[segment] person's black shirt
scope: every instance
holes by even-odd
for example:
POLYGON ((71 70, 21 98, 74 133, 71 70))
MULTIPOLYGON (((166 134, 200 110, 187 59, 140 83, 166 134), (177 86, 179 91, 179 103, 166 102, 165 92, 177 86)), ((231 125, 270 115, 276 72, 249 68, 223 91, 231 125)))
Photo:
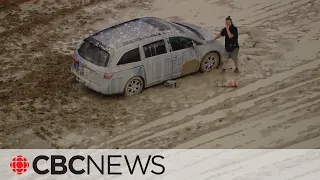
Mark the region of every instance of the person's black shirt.
POLYGON ((232 24, 229 28, 230 33, 233 34, 233 37, 230 39, 228 36, 226 28, 223 29, 220 33, 221 36, 225 36, 225 48, 227 52, 232 52, 235 48, 239 48, 238 39, 238 32, 237 27, 236 27, 233 25, 232 24))

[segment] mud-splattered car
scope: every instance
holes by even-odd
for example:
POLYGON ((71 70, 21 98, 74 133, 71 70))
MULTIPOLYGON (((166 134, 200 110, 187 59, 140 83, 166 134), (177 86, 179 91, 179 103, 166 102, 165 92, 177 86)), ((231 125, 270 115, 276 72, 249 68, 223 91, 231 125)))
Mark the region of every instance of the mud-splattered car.
POLYGON ((151 17, 144 17, 135 19, 117 24, 94 34, 84 40, 79 49, 74 52, 74 62, 72 67, 72 71, 75 75, 77 80, 93 90, 106 94, 122 94, 129 96, 139 93, 145 88, 158 84, 170 79, 174 79, 183 76, 199 71, 206 72, 218 67, 222 59, 225 58, 225 51, 223 45, 218 41, 212 41, 213 37, 210 32, 198 26, 186 23, 165 21, 159 18, 151 17))

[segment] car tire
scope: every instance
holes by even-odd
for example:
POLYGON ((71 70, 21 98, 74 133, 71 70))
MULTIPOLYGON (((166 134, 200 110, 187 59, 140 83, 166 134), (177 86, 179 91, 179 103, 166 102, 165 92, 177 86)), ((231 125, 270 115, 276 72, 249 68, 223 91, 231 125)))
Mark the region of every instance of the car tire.
POLYGON ((201 72, 209 72, 213 69, 217 69, 219 67, 220 63, 220 57, 218 53, 216 52, 211 52, 207 54, 203 57, 203 58, 201 62, 200 69, 201 72))
POLYGON ((127 83, 124 90, 124 95, 127 96, 131 96, 141 93, 144 88, 144 82, 142 78, 140 77, 134 77, 130 79, 127 83))

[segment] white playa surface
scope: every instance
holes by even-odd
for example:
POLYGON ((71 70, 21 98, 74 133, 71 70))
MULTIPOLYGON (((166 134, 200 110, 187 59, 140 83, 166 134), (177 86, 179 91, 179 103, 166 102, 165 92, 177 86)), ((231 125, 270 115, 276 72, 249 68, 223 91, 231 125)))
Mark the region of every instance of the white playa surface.
MULTIPOLYGON (((59 0, 34 0, 12 1, 11 6, 0 1, 0 148, 7 148, 320 148, 320 0, 182 0, 111 0, 107 1, 59 0), (71 55, 83 38, 114 23, 144 16, 156 16, 167 20, 184 21, 204 27, 217 34, 224 26, 224 18, 230 15, 239 30, 240 50, 239 54, 241 75, 233 75, 231 68, 224 76, 217 70, 210 73, 196 74, 179 79, 180 88, 169 88, 161 85, 147 89, 140 95, 130 98, 118 96, 104 96, 71 82, 70 66, 72 62, 71 55), (217 82, 228 78, 236 78, 239 88, 216 88, 217 82)), ((234 66, 230 59, 230 67, 234 66)))

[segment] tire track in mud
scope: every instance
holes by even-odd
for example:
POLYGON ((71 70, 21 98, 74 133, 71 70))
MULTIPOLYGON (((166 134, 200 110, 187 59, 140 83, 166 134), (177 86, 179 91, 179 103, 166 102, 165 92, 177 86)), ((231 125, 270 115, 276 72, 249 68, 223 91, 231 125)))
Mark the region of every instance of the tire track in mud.
POLYGON ((285 2, 284 1, 280 1, 280 2, 276 2, 269 4, 271 5, 264 4, 260 4, 257 6, 252 7, 254 8, 250 8, 250 9, 254 9, 253 12, 261 11, 271 7, 275 5, 282 3, 281 2, 285 2), (263 7, 260 7, 261 6, 263 7))
POLYGON ((253 12, 257 12, 255 14, 251 14, 247 17, 244 17, 241 21, 242 24, 251 24, 257 22, 262 22, 260 21, 273 17, 279 18, 277 17, 281 14, 283 14, 293 9, 295 9, 302 6, 303 5, 305 5, 311 2, 315 2, 317 0, 288 0, 286 1, 282 1, 271 6, 265 9, 261 8, 262 9, 253 10, 253 12), (245 22, 249 21, 248 22, 248 23, 245 22))
MULTIPOLYGON (((256 148, 259 146, 247 145, 254 142, 259 138, 258 134, 259 129, 258 125, 267 126, 268 123, 261 121, 261 124, 255 125, 255 121, 257 121, 261 119, 268 120, 268 116, 273 115, 275 111, 268 111, 263 106, 268 103, 263 104, 257 104, 255 105, 268 112, 265 112, 255 107, 250 110, 246 109, 242 111, 238 111, 237 114, 230 112, 227 117, 218 116, 217 114, 209 114, 203 117, 199 116, 198 119, 197 129, 195 132, 195 126, 190 125, 190 126, 180 130, 180 132, 184 131, 186 133, 192 133, 194 137, 198 137, 194 140, 190 140, 195 145, 189 146, 191 143, 188 144, 187 142, 183 145, 178 146, 177 148, 198 148, 199 144, 204 141, 214 141, 216 145, 212 145, 211 148, 230 148, 235 147, 240 148, 242 144, 246 148, 256 148), (229 142, 227 137, 221 135, 228 133, 226 136, 230 136, 229 142), (198 128, 200 123, 202 125, 198 128), (252 131, 247 131, 251 129, 252 127, 252 131), (207 131, 208 135, 205 134, 207 131), (237 141, 235 142, 235 138, 237 141)), ((193 137, 187 134, 182 133, 182 138, 180 135, 178 143, 173 141, 177 136, 177 135, 173 133, 169 133, 162 137, 158 137, 161 142, 165 141, 174 142, 171 144, 177 144, 182 143, 189 139, 193 139, 193 137)), ((127 146, 130 147, 136 147, 142 145, 140 144, 136 146, 127 146)), ((277 126, 281 127, 281 124, 277 124, 277 126)), ((266 148, 267 144, 260 143, 263 144, 266 148)), ((284 110, 283 108, 278 110, 284 110)))
MULTIPOLYGON (((256 18, 260 16, 265 15, 269 13, 271 13, 271 16, 277 14, 272 14, 273 11, 277 11, 279 8, 283 8, 283 7, 287 8, 289 4, 290 5, 294 7, 293 4, 294 3, 299 2, 299 0, 284 0, 286 1, 277 2, 267 6, 262 7, 264 8, 260 8, 252 11, 256 13, 244 18, 246 20, 253 19, 251 18, 256 18)), ((290 8, 292 8, 291 6, 290 8)))
MULTIPOLYGON (((207 131, 211 131, 213 130, 218 131, 221 129, 226 128, 236 123, 241 124, 247 119, 256 120, 260 118, 264 117, 273 113, 272 111, 266 114, 266 107, 269 108, 269 106, 263 107, 263 105, 270 105, 267 99, 277 99, 287 93, 296 94, 300 91, 301 87, 305 85, 310 85, 310 83, 315 83, 314 81, 318 80, 319 85, 319 78, 308 80, 308 83, 299 83, 298 85, 290 86, 282 90, 276 91, 270 94, 262 95, 254 99, 246 101, 247 100, 239 98, 233 102, 228 100, 224 103, 220 104, 215 107, 211 107, 211 109, 205 110, 201 113, 195 114, 193 119, 187 119, 183 120, 184 123, 176 124, 172 127, 157 127, 158 133, 154 134, 150 133, 149 136, 144 136, 144 138, 139 140, 135 139, 135 141, 123 142, 128 145, 128 147, 141 145, 142 142, 147 141, 151 139, 159 137, 166 136, 170 137, 169 133, 175 138, 174 132, 178 132, 180 130, 187 132, 192 132, 190 127, 197 127, 199 132, 194 131, 193 135, 198 136, 205 133, 207 131), (246 115, 245 112, 249 112, 251 110, 253 114, 246 115), (293 88, 294 86, 294 90, 289 90, 293 88), (244 114, 243 117, 239 115, 244 114), (210 127, 214 129, 208 128, 210 127)), ((318 95, 307 96, 304 98, 315 98, 320 97, 320 94, 316 94, 318 95)), ((274 106, 281 106, 282 101, 281 103, 273 103, 274 106)), ((279 108, 277 110, 284 110, 289 107, 279 108)), ((285 105, 290 105, 291 108, 293 106, 286 102, 285 105)), ((287 97, 289 102, 290 98, 287 97)), ((152 133, 152 130, 148 131, 152 133)), ((210 137, 216 137, 215 135, 210 137)), ((305 101, 304 99, 301 103, 305 101)))
MULTIPOLYGON (((296 9, 302 6, 306 5, 310 3, 313 3, 317 0, 297 0, 299 1, 295 1, 291 4, 292 3, 276 8, 277 9, 272 9, 266 13, 264 13, 260 15, 255 16, 254 20, 247 23, 246 24, 253 27, 261 24, 268 20, 273 20, 278 19, 287 15, 288 12, 296 9), (288 6, 289 5, 291 6, 288 6)), ((246 22, 244 19, 244 23, 246 22)))
POLYGON ((32 0, 0 0, 0 10, 6 10, 8 7, 8 9, 14 7, 14 6, 18 6, 18 5, 32 0))
MULTIPOLYGON (((161 126, 149 130, 150 134, 144 134, 144 139, 140 140, 136 139, 131 139, 131 141, 127 142, 124 139, 124 144, 132 143, 131 146, 142 141, 150 139, 154 137, 160 137, 167 134, 171 132, 185 131, 190 133, 192 131, 188 130, 188 126, 198 126, 202 123, 206 123, 215 120, 219 124, 226 119, 226 114, 231 113, 237 113, 240 115, 234 114, 237 118, 230 124, 240 121, 250 117, 243 117, 239 111, 239 109, 249 110, 248 113, 252 112, 263 113, 261 117, 267 115, 263 112, 269 109, 268 108, 272 109, 278 104, 277 102, 283 94, 289 93, 293 96, 297 96, 294 100, 302 98, 298 96, 300 92, 303 92, 304 88, 306 88, 319 85, 319 79, 317 76, 319 73, 316 68, 312 76, 318 78, 311 78, 311 80, 303 79, 303 82, 300 82, 299 76, 306 74, 308 72, 304 72, 288 79, 293 79, 297 78, 296 81, 294 80, 287 85, 288 82, 281 83, 272 85, 278 88, 274 88, 270 87, 266 89, 260 89, 261 93, 254 94, 254 99, 248 97, 238 98, 232 101, 227 100, 219 105, 213 107, 207 110, 203 110, 203 113, 212 113, 214 114, 209 114, 206 118, 199 116, 194 115, 193 123, 189 122, 192 120, 187 118, 182 121, 186 124, 177 123, 177 124, 172 123, 170 127, 166 127, 162 128, 161 126), (252 108, 252 106, 257 106, 255 105, 261 101, 265 101, 263 103, 267 104, 266 107, 256 107, 252 108), (295 92, 288 91, 294 88, 295 92), (277 98, 273 96, 281 96, 277 98), (156 132, 159 133, 152 134, 156 132), (209 119, 211 116, 211 120, 209 119)), ((203 125, 200 127, 214 127, 211 131, 218 130, 223 127, 216 127, 216 123, 214 123, 210 125, 203 125)), ((203 131, 205 130, 200 128, 198 131, 203 131)), ((177 136, 177 134, 170 134, 173 136, 177 136)), ((319 92, 319 88, 314 90, 319 92)), ((291 97, 288 97, 291 102, 291 97)), ((291 104, 286 103, 287 106, 291 104)), ((281 111, 279 108, 276 110, 281 111)), ((256 119, 260 119, 257 116, 256 119)), ((317 97, 311 96, 312 97, 316 98, 317 97)), ((274 112, 270 112, 271 114, 274 112)), ((198 114, 201 115, 201 113, 198 114)))
MULTIPOLYGON (((243 121, 237 121, 237 119, 233 119, 233 122, 230 124, 229 131, 223 131, 226 129, 221 128, 216 131, 210 132, 194 139, 190 141, 185 142, 174 148, 212 148, 216 146, 222 146, 223 142, 225 142, 224 147, 233 148, 278 148, 277 146, 283 146, 282 149, 287 146, 282 144, 271 146, 266 142, 262 143, 263 140, 268 141, 277 140, 282 138, 292 140, 291 138, 279 135, 279 130, 276 129, 286 129, 293 132, 298 133, 292 129, 298 129, 291 126, 297 121, 302 122, 306 121, 311 117, 306 116, 309 111, 307 110, 318 104, 319 100, 312 99, 312 96, 309 101, 296 101, 298 102, 291 101, 292 105, 281 112, 276 113, 271 111, 263 112, 263 116, 259 114, 259 111, 252 116, 243 121), (236 137, 237 137, 237 141, 232 141, 236 137), (285 116, 289 114, 292 116, 285 116), (260 136, 259 140, 256 138, 260 136)), ((316 113, 310 118, 317 118, 320 114, 316 113)), ((263 106, 263 104, 257 104, 258 107, 263 106)), ((282 134, 284 135, 291 134, 287 132, 282 134)), ((301 126, 301 123, 296 125, 301 126)), ((320 97, 318 93, 317 98, 320 97)), ((288 103, 282 104, 287 105, 288 103)), ((306 125, 305 123, 302 124, 306 125)))
MULTIPOLYGON (((303 140, 300 142, 298 142, 294 144, 292 143, 293 145, 288 146, 287 149, 303 149, 309 145, 309 144, 313 144, 317 145, 318 143, 319 141, 320 143, 320 136, 317 137, 308 139, 309 140, 303 140)), ((320 149, 320 145, 319 145, 314 149, 320 149)))
MULTIPOLYGON (((22 20, 19 17, 20 13, 14 14, 8 13, 6 17, 1 20, 0 19, 1 25, 8 29, 1 33, 0 32, 0 36, 9 36, 13 33, 19 31, 17 32, 21 32, 25 35, 29 35, 32 33, 32 29, 35 29, 34 25, 46 25, 50 22, 59 19, 64 18, 64 16, 69 16, 67 15, 73 14, 77 11, 81 10, 81 7, 90 6, 92 6, 99 3, 100 2, 105 2, 105 0, 89 0, 86 2, 82 0, 74 0, 72 1, 65 1, 66 5, 70 3, 71 5, 70 7, 62 8, 51 8, 49 9, 54 11, 51 13, 42 13, 37 10, 32 11, 27 17, 22 20), (13 26, 13 28, 9 27, 13 26)), ((51 1, 49 0, 48 2, 44 1, 43 3, 47 3, 51 1)), ((48 10, 47 6, 44 6, 43 9, 47 8, 48 10)), ((16 8, 20 11, 23 11, 19 8, 16 8)), ((56 3, 54 0, 52 3, 56 3)), ((108 1, 106 2, 110 1, 112 0, 106 0, 108 1)), ((31 1, 26 1, 29 2, 33 2, 31 1)), ((34 3, 36 2, 35 0, 34 3)))
MULTIPOLYGON (((168 124, 175 130, 180 129, 176 126, 171 126, 176 123, 181 124, 178 122, 186 121, 186 124, 193 124, 197 122, 197 119, 192 119, 196 114, 200 113, 209 107, 214 107, 220 104, 224 104, 226 100, 235 99, 239 98, 242 101, 250 100, 250 95, 254 92, 266 93, 270 93, 280 90, 285 87, 283 80, 289 79, 291 80, 293 76, 300 77, 299 71, 301 73, 314 69, 314 74, 319 74, 319 68, 313 69, 315 67, 319 67, 320 63, 317 59, 309 63, 299 66, 289 71, 277 74, 267 78, 248 85, 249 86, 244 87, 228 93, 222 94, 207 101, 205 103, 199 104, 190 108, 177 112, 172 115, 156 120, 132 131, 118 136, 109 140, 106 144, 108 145, 120 143, 121 144, 125 144, 129 142, 142 141, 138 139, 145 137, 147 140, 150 136, 150 135, 160 133, 159 136, 168 132, 159 130, 161 126, 168 124), (272 92, 264 92, 262 88, 271 86, 272 92), (279 89, 272 89, 275 88, 271 85, 278 82, 280 84, 276 87, 279 89), (152 131, 148 135, 146 132, 153 129, 157 129, 156 131, 152 131), (183 118, 187 118, 185 121, 183 118)), ((289 83, 294 83, 293 81, 289 83)))
MULTIPOLYGON (((196 124, 188 124, 188 127, 184 124, 181 128, 176 131, 172 130, 171 132, 164 130, 167 133, 156 137, 155 136, 146 138, 142 141, 133 142, 130 144, 122 146, 126 148, 144 147, 149 148, 153 148, 157 143, 162 142, 170 142, 170 144, 161 146, 163 148, 173 148, 175 144, 185 143, 185 145, 180 145, 175 148, 198 148, 197 145, 204 141, 213 141, 218 142, 213 146, 212 144, 211 148, 229 148, 236 147, 232 145, 239 143, 240 145, 237 146, 239 149, 241 144, 246 148, 256 148, 259 146, 254 146, 252 145, 249 147, 248 142, 252 143, 258 138, 255 133, 251 133, 251 137, 241 137, 245 134, 250 134, 247 131, 248 127, 252 127, 253 131, 256 132, 259 128, 252 125, 259 119, 269 120, 264 117, 274 114, 274 111, 269 111, 264 107, 263 107, 266 103, 263 104, 258 104, 255 106, 261 107, 262 110, 255 108, 250 109, 245 109, 242 111, 238 111, 235 113, 228 113, 228 116, 223 116, 216 113, 203 116, 196 117, 198 121, 196 124), (224 140, 228 138, 221 136, 226 133, 229 132, 227 136, 230 136, 229 141, 224 140), (189 141, 193 142, 193 146, 189 145, 192 143, 186 143, 189 141), (231 142, 237 137, 237 142, 231 142), (249 119, 253 120, 249 122, 244 120, 249 120, 249 119), (208 132, 208 135, 204 134, 208 132), (240 143, 239 140, 243 140, 240 143), (149 143, 149 146, 145 145, 149 143), (249 139, 253 138, 252 141, 249 139), (251 111, 256 111, 254 113, 251 111), (195 138, 197 140, 192 140, 195 138), (218 140, 221 138, 222 140, 218 140), (242 127, 243 129, 239 128, 242 127)), ((266 126, 266 122, 262 123, 261 126, 266 126)), ((279 123, 277 126, 281 126, 279 123)))

